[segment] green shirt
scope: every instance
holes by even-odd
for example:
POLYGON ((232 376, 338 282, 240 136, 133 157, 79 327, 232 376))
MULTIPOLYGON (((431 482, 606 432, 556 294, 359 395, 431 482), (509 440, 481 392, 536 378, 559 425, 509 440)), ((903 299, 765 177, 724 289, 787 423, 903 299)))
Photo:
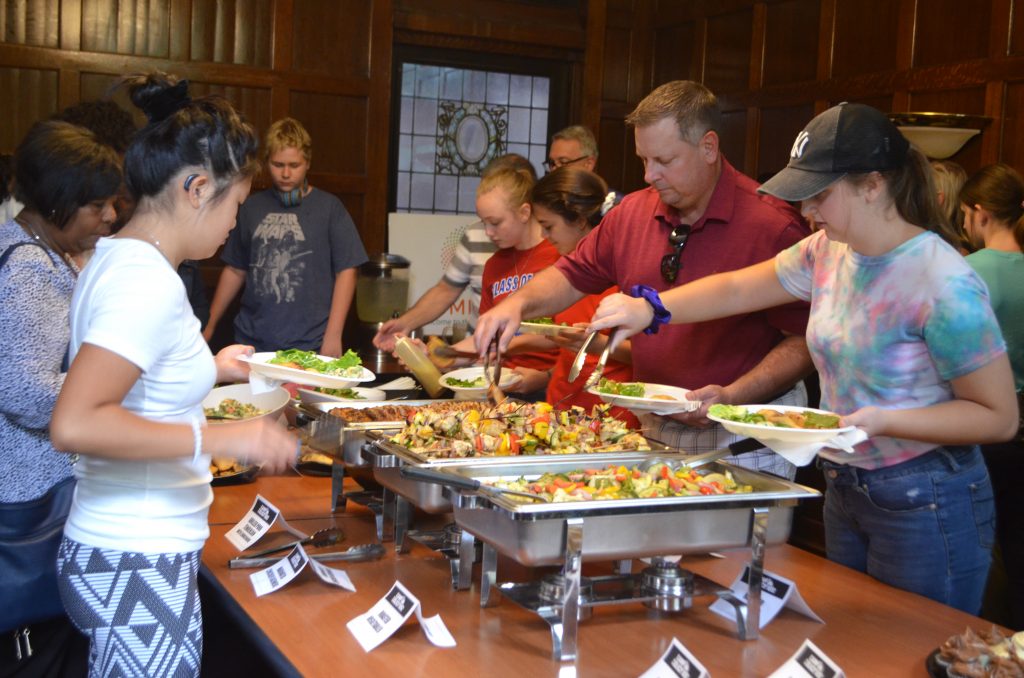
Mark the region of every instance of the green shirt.
POLYGON ((984 281, 989 289, 991 303, 1006 341, 1017 390, 1024 388, 1024 253, 1000 251, 986 248, 969 255, 965 258, 984 281))

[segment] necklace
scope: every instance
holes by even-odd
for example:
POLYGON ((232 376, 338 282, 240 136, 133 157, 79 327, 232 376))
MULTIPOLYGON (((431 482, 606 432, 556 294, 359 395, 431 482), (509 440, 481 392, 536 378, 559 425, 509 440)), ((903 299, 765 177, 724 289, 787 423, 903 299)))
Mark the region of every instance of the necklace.
MULTIPOLYGON (((519 262, 518 258, 520 250, 514 250, 513 255, 513 261, 516 277, 516 285, 520 284, 521 276, 520 277, 519 262)), ((525 269, 531 258, 534 250, 536 246, 529 249, 524 261, 523 262, 523 268, 525 269)))
POLYGON ((25 233, 31 237, 41 246, 57 255, 72 272, 77 277, 78 270, 76 266, 73 262, 72 256, 57 246, 45 233, 41 234, 35 225, 29 220, 23 219, 20 214, 14 217, 15 222, 19 224, 25 233))

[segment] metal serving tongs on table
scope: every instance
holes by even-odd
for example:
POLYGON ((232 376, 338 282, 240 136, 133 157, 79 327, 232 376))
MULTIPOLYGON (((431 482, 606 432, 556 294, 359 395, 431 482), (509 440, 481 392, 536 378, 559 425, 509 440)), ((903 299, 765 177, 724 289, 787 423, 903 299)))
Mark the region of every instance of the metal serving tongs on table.
MULTIPOLYGON (((384 547, 378 543, 369 543, 351 547, 343 551, 309 554, 310 558, 321 563, 341 561, 366 561, 380 559, 385 553, 384 547)), ((230 560, 228 564, 230 569, 256 568, 270 565, 280 560, 280 556, 270 556, 268 557, 237 557, 230 560)))
MULTIPOLYGON (((585 391, 597 385, 602 377, 616 333, 623 330, 617 328, 609 337, 592 372, 583 385, 582 390, 585 391)), ((589 346, 594 338, 599 333, 595 332, 590 333, 584 341, 574 360, 573 364, 568 376, 568 381, 572 382, 577 379, 585 363, 589 346)))

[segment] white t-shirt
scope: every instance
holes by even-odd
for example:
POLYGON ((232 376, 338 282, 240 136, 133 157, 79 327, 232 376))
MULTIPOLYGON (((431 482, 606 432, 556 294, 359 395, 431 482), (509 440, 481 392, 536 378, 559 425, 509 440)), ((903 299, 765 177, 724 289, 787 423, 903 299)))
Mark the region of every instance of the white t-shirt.
MULTIPOLYGON (((200 334, 200 323, 193 313, 181 280, 168 261, 150 244, 135 239, 103 238, 79 279, 72 299, 70 348, 72 360, 84 342, 113 352, 139 367, 142 373, 123 401, 124 408, 147 418, 167 422, 188 422, 203 417, 201 401, 214 385, 216 370, 210 350, 200 334)), ((119 460, 83 455, 76 466, 77 490, 65 532, 70 539, 89 546, 149 554, 190 552, 200 549, 208 536, 207 512, 212 499, 208 456, 153 460, 119 460)))

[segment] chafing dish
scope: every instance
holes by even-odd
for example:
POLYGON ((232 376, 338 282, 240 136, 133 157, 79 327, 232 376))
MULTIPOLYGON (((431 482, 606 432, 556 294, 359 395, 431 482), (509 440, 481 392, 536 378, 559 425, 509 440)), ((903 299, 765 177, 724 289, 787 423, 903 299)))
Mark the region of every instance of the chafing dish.
MULTIPOLYGON (((575 659, 577 651, 577 625, 595 606, 639 602, 656 609, 673 612, 688 608, 696 596, 717 595, 734 607, 739 639, 757 638, 765 544, 783 542, 788 538, 792 508, 801 500, 820 497, 820 492, 776 477, 717 461, 708 471, 731 472, 739 485, 750 485, 754 492, 741 494, 545 503, 521 502, 512 497, 454 488, 450 490, 456 523, 466 533, 484 542, 481 578, 481 606, 491 606, 502 595, 541 616, 550 625, 554 658, 564 661, 575 659), (726 588, 656 556, 706 552, 749 546, 752 552, 746 599, 740 600, 726 588), (535 583, 497 583, 497 552, 528 566, 563 564, 562 572, 535 583), (589 579, 581 576, 583 558, 620 561, 616 575, 589 579), (631 574, 632 558, 655 556, 652 565, 639 574, 631 574)), ((538 459, 528 463, 463 465, 444 469, 444 473, 485 483, 606 466, 610 464, 629 466, 657 460, 673 466, 686 464, 686 455, 633 454, 610 459, 538 459)))
MULTIPOLYGON (((552 503, 519 502, 511 498, 452 489, 454 518, 464 529, 493 546, 499 552, 527 566, 558 564, 563 561, 565 520, 585 518, 587 531, 581 554, 588 559, 607 560, 674 554, 701 553, 750 545, 750 509, 757 507, 772 508, 767 534, 768 543, 782 543, 788 538, 792 509, 799 500, 820 496, 820 492, 777 477, 720 462, 703 467, 709 471, 731 472, 739 485, 750 485, 754 492, 741 494, 585 501, 552 503)), ((446 468, 446 472, 485 483, 537 477, 544 473, 559 473, 617 465, 631 466, 658 459, 673 465, 685 465, 686 455, 622 453, 601 459, 551 458, 515 463, 467 464, 446 468)))

